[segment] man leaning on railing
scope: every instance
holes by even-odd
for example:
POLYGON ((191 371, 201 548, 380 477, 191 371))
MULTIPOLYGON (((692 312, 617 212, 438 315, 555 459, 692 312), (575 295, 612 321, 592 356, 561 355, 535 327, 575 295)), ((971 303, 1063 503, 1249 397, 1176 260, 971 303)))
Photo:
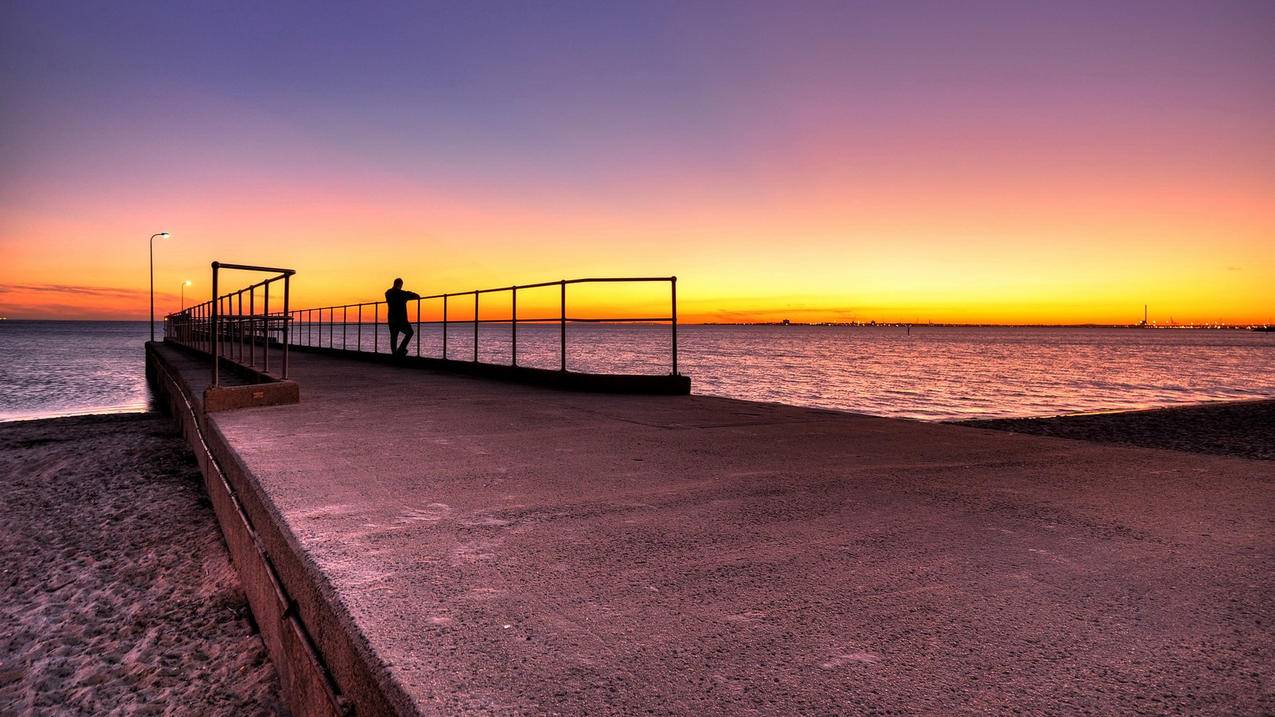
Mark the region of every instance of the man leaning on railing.
POLYGON ((419 294, 402 289, 403 279, 395 278, 392 288, 385 291, 385 296, 387 308, 387 321, 390 334, 390 345, 394 356, 407 356, 407 346, 414 333, 413 329, 407 315, 407 301, 421 299, 419 294), (404 334, 401 344, 397 345, 397 336, 400 333, 404 334))

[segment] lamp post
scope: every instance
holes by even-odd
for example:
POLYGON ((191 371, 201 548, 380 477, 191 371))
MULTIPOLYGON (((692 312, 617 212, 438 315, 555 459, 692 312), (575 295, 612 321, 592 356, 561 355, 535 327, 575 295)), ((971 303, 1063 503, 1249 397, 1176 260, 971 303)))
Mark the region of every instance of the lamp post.
POLYGON ((188 279, 182 282, 181 287, 181 310, 183 313, 185 308, 184 303, 184 291, 185 287, 192 285, 192 281, 188 279))
POLYGON ((157 236, 167 240, 171 235, 166 231, 151 235, 149 242, 150 250, 150 339, 153 343, 155 339, 154 330, 154 295, 153 248, 153 241, 157 236))

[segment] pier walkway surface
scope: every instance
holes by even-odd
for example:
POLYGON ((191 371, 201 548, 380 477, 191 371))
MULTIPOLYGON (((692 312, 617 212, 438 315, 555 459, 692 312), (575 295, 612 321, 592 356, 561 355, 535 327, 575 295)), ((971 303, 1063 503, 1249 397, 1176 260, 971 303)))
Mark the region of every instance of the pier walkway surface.
POLYGON ((207 414, 260 490, 399 712, 431 713, 656 714, 1057 713, 1269 713, 1275 709, 1275 528, 1275 463, 1124 447, 699 396, 651 397, 574 393, 296 352, 291 373, 301 386, 301 404, 207 414))

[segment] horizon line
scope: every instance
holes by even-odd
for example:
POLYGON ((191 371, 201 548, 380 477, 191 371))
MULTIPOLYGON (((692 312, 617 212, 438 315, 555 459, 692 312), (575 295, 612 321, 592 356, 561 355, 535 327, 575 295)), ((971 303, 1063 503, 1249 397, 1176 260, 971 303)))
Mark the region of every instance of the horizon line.
MULTIPOLYGON (((678 326, 749 326, 854 328, 911 327, 955 328, 1108 328, 1169 329, 1249 329, 1275 326, 1275 322, 1197 322, 1162 324, 1076 322, 1068 323, 947 322, 869 321, 834 321, 789 322, 777 321, 678 321, 678 326)), ((124 323, 149 323, 149 319, 121 319, 0 317, 0 322, 124 323)), ((647 325, 668 326, 670 321, 633 322, 617 320, 611 321, 603 319, 587 322, 620 325, 647 325)), ((483 319, 482 324, 507 324, 511 321, 483 319)), ((446 323, 459 325, 472 324, 472 320, 457 319, 446 323)), ((443 322, 435 320, 416 322, 422 325, 435 325, 443 322)), ((528 321, 522 323, 528 326, 539 325, 544 322, 528 321)), ((569 319, 568 323, 579 323, 569 319)))

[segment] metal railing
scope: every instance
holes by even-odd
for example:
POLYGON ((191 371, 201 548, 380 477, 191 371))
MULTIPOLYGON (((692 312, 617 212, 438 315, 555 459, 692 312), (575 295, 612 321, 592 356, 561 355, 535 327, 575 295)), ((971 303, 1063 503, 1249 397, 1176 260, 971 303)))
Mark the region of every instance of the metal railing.
MULTIPOLYGON (((677 277, 627 277, 583 278, 422 296, 416 300, 416 318, 410 322, 415 328, 415 356, 421 356, 421 326, 442 326, 441 359, 451 359, 448 353, 449 328, 457 326, 472 327, 473 342, 471 363, 481 363, 479 325, 484 324, 508 324, 510 328, 510 366, 518 367, 518 328, 520 324, 557 324, 559 328, 559 370, 567 372, 567 324, 575 323, 670 323, 670 374, 678 375, 677 320, 677 277), (567 287, 571 285, 602 283, 645 283, 668 282, 670 289, 670 310, 668 316, 618 317, 589 317, 569 316, 567 312, 567 287), (557 316, 528 318, 518 316, 518 292, 559 286, 559 311, 557 316), (509 318, 482 318, 480 314, 480 296, 506 293, 510 295, 509 318), (448 311, 457 303, 453 299, 472 297, 473 319, 450 319, 448 311), (442 301, 441 320, 422 319, 422 302, 442 301)), ((373 306, 370 330, 373 335, 372 353, 379 353, 379 335, 376 328, 382 320, 381 308, 386 301, 370 301, 293 310, 287 314, 295 326, 295 346, 339 349, 366 353, 362 343, 365 307, 373 306), (323 342, 325 330, 328 343, 323 342)))
POLYGON ((212 386, 219 386, 219 361, 225 360, 266 373, 270 372, 270 347, 273 340, 282 348, 281 379, 287 379, 289 368, 289 326, 291 313, 289 309, 290 278, 296 270, 280 268, 214 262, 212 266, 212 299, 164 317, 164 339, 207 353, 217 359, 212 361, 212 386), (271 273, 276 275, 235 291, 219 295, 219 275, 221 270, 236 270, 271 273), (282 281, 282 307, 273 313, 270 309, 271 285, 282 281), (272 338, 279 333, 280 339, 272 338))

